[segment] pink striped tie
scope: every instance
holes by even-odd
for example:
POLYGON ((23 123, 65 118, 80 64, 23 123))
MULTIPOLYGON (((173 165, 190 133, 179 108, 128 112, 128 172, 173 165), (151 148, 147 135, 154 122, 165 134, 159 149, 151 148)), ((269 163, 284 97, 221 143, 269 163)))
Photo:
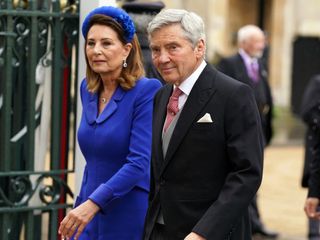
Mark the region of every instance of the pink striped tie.
POLYGON ((167 107, 167 112, 165 124, 164 128, 164 132, 166 132, 166 131, 170 125, 175 116, 179 111, 178 103, 179 97, 183 92, 177 87, 176 87, 173 92, 169 99, 169 101, 167 107))

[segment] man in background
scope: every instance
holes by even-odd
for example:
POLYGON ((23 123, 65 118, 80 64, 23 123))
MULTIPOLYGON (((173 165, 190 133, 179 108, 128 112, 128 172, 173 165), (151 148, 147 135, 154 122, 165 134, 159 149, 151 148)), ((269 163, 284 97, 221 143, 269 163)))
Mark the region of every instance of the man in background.
POLYGON ((320 214, 319 212, 320 208, 319 204, 320 194, 320 127, 320 75, 315 75, 310 80, 304 92, 301 105, 301 116, 307 128, 305 140, 305 158, 302 182, 302 187, 309 187, 308 196, 305 205, 305 210, 306 214, 309 218, 308 229, 308 240, 320 240, 320 235, 319 228, 320 224, 319 219, 320 214))
MULTIPOLYGON (((239 29, 237 36, 238 49, 238 53, 230 57, 222 59, 217 66, 218 69, 227 75, 248 85, 254 90, 255 99, 258 107, 261 121, 264 140, 264 146, 266 146, 270 143, 272 135, 272 100, 271 93, 267 78, 268 76, 267 68, 265 64, 262 64, 266 61, 261 61, 265 47, 266 40, 263 31, 258 27, 254 25, 247 25, 239 29)), ((279 235, 277 233, 269 230, 265 227, 260 218, 260 215, 257 204, 257 196, 255 196, 249 207, 249 211, 251 219, 252 231, 253 235, 258 234, 270 238, 275 238, 279 235)))

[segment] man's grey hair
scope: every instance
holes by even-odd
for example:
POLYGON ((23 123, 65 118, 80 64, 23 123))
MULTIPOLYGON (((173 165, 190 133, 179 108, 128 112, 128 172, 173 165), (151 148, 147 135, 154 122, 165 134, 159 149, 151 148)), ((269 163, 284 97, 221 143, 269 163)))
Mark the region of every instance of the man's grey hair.
POLYGON ((154 32, 166 26, 174 24, 180 24, 185 36, 192 44, 195 47, 199 40, 202 39, 205 41, 205 34, 204 23, 201 17, 196 14, 197 13, 187 11, 182 9, 165 9, 155 16, 153 20, 149 24, 147 30, 149 36, 154 32))
POLYGON ((253 36, 259 34, 260 34, 264 32, 258 27, 254 25, 246 25, 242 27, 238 30, 237 37, 238 44, 239 43, 241 43, 247 40, 253 36))

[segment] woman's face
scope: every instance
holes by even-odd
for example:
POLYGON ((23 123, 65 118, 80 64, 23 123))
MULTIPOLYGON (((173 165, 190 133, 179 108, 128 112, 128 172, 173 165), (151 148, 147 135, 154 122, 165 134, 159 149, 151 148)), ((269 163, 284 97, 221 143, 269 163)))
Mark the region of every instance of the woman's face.
POLYGON ((86 54, 89 64, 93 71, 101 75, 112 74, 120 75, 122 67, 123 62, 129 54, 132 47, 131 43, 124 44, 120 41, 116 32, 111 28, 107 26, 101 25, 93 25, 90 29, 87 35, 86 50, 86 54))

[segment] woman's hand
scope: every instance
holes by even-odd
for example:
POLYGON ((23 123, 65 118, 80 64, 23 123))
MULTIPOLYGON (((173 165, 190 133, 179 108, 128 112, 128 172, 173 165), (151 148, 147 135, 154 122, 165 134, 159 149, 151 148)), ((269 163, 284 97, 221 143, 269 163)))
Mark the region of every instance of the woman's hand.
POLYGON ((61 233, 62 239, 68 239, 75 233, 74 239, 78 239, 78 238, 84 229, 85 227, 92 219, 100 209, 99 206, 89 199, 77 207, 71 210, 62 221, 60 224, 59 230, 58 231, 60 235, 61 233))

